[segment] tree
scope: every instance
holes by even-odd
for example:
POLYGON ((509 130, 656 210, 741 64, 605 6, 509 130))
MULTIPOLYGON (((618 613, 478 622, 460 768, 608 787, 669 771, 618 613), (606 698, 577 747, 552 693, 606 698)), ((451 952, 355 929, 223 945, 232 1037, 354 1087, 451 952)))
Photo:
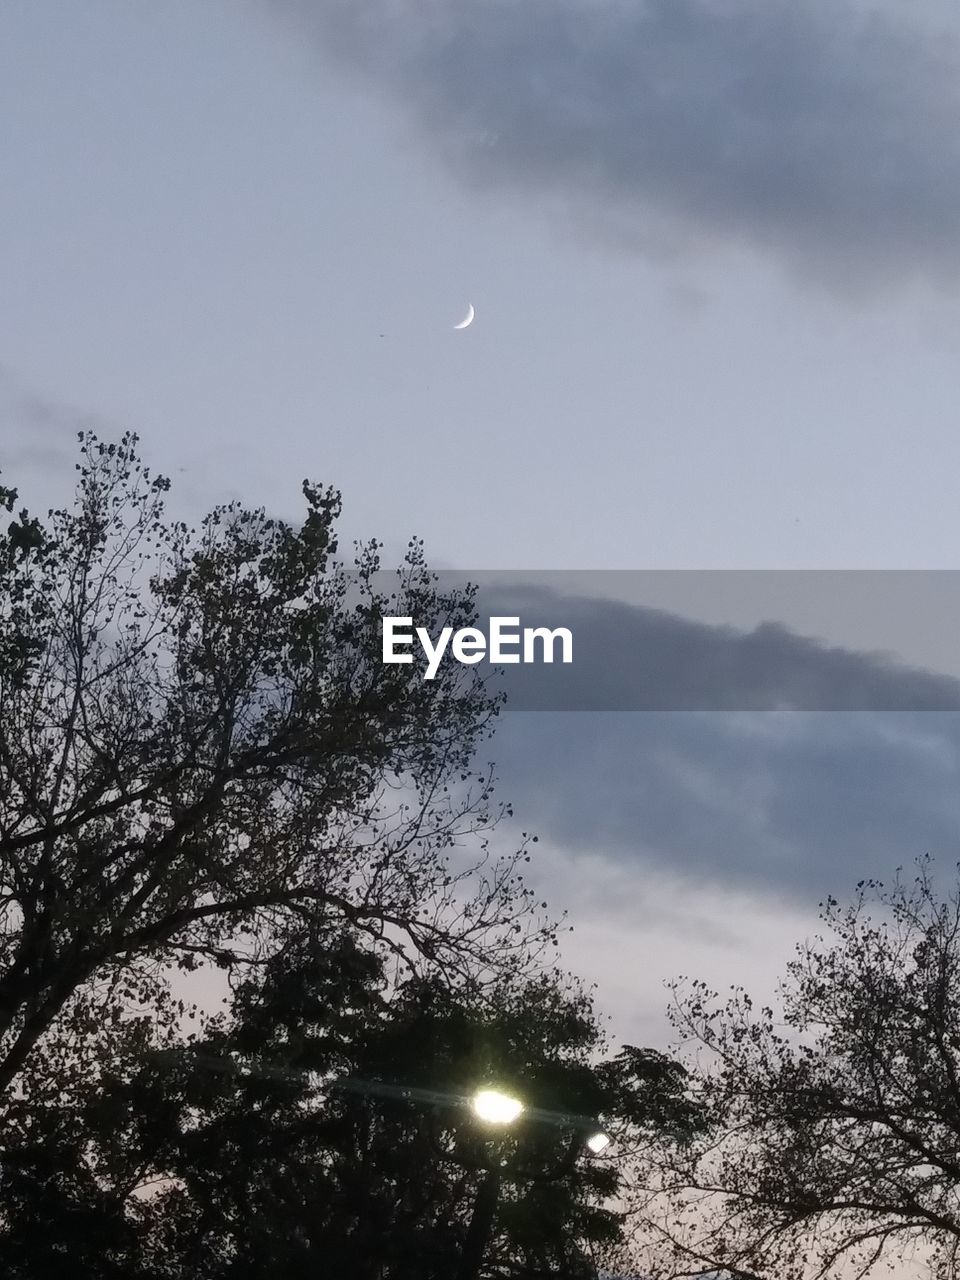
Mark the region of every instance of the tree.
POLYGON ((622 1217, 607 1203, 618 1191, 622 1150, 669 1125, 673 1130, 693 1123, 678 1066, 657 1054, 628 1049, 598 1062, 603 1039, 588 997, 555 975, 455 990, 434 977, 412 976, 398 986, 387 983, 382 961, 357 934, 315 931, 297 933, 238 985, 230 1013, 214 1020, 200 1037, 170 1052, 144 1053, 107 1072, 47 1134, 37 1177, 35 1139, 28 1133, 14 1163, 34 1175, 19 1182, 20 1221, 43 1222, 43 1231, 0 1233, 0 1264, 5 1274, 42 1275, 42 1260, 69 1244, 77 1221, 97 1230, 107 1260, 125 1275, 230 1280, 324 1275, 362 1280, 439 1280, 455 1273, 484 1167, 492 1161, 508 1170, 483 1273, 485 1277, 596 1277, 596 1258, 618 1245, 622 1217), (529 1115, 504 1135, 482 1133, 463 1099, 488 1081, 507 1083, 525 1099, 529 1115), (596 1123, 599 1114, 622 1148, 612 1158, 582 1159, 581 1117, 596 1123), (50 1206, 50 1166, 59 1170, 54 1186, 70 1190, 69 1213, 62 1196, 50 1206))
MULTIPOLYGON (((485 839, 498 814, 489 773, 473 774, 473 756, 500 708, 469 669, 448 665, 433 682, 377 659, 382 614, 411 614, 431 629, 473 621, 473 592, 439 593, 415 542, 392 591, 378 590, 378 545, 361 547, 349 574, 336 559, 337 493, 304 482, 306 517, 299 528, 234 503, 213 509, 197 532, 163 514, 168 482, 142 466, 133 435, 109 445, 83 434, 76 505, 39 521, 24 510, 0 537, 0 1096, 6 1093, 61 1021, 77 1020, 97 989, 135 990, 162 966, 237 965, 263 955, 293 917, 349 926, 412 966, 424 957, 449 975, 483 966, 493 972, 554 932, 534 917, 517 868, 525 849, 496 862, 485 839)), ((0 503, 12 512, 17 491, 3 488, 0 503)))
POLYGON ((828 899, 821 913, 829 934, 799 948, 782 991, 782 1011, 754 1008, 748 995, 738 990, 724 1007, 702 983, 681 989, 674 1014, 688 1045, 700 1045, 707 1058, 694 1075, 693 1086, 709 1129, 684 1158, 664 1162, 659 1195, 645 1202, 646 1225, 666 1248, 663 1267, 688 1274, 711 1270, 766 1277, 861 1275, 914 1251, 939 1277, 955 1276, 960 1248, 960 890, 938 895, 926 862, 912 885, 862 882, 850 907, 828 899))

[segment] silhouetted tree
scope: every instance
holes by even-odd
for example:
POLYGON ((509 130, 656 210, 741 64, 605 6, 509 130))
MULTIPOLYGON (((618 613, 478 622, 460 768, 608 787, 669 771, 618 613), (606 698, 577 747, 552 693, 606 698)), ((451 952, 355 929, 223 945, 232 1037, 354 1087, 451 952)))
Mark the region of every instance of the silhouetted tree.
MULTIPOLYGON (((474 773, 474 754, 501 706, 474 669, 450 663, 429 683, 413 668, 381 663, 381 617, 406 614, 431 630, 475 622, 473 590, 441 593, 415 542, 391 587, 382 587, 377 543, 359 548, 349 571, 336 558, 337 493, 304 482, 305 518, 299 528, 234 503, 214 509, 197 531, 164 516, 167 482, 141 464, 133 435, 109 445, 82 434, 76 506, 37 519, 22 509, 0 536, 0 1273, 16 1280, 73 1274, 78 1280, 234 1280, 320 1274, 386 1280, 447 1276, 462 1247, 484 1167, 502 1162, 504 1190, 487 1250, 487 1277, 593 1276, 595 1255, 619 1240, 617 1165, 578 1159, 585 1120, 601 1114, 624 1151, 693 1122, 679 1068, 657 1054, 629 1049, 606 1061, 589 1000, 538 965, 540 947, 557 940, 519 876, 528 846, 494 858, 487 836, 500 815, 489 771, 474 773), (481 1135, 463 1100, 480 1082, 503 1078, 530 1107, 508 1136, 481 1135), (207 967, 227 974, 229 1012, 206 1022, 176 994, 175 973, 207 967)), ((0 507, 12 516, 18 494, 1 487, 0 507)))
MULTIPOLYGON (((197 532, 163 515, 167 480, 152 476, 137 457, 135 436, 106 445, 85 435, 75 506, 39 521, 22 512, 0 537, 0 1096, 9 1089, 60 1019, 76 1019, 95 986, 136 986, 159 965, 236 964, 265 952, 292 916, 341 922, 414 964, 421 955, 448 972, 510 963, 553 930, 535 921, 515 866, 525 853, 489 860, 485 835, 496 818, 489 774, 471 775, 474 752, 499 708, 472 670, 451 663, 428 683, 414 669, 379 662, 381 614, 413 614, 424 626, 465 625, 474 617, 471 591, 440 594, 415 543, 392 591, 377 591, 378 544, 360 548, 350 574, 335 560, 338 494, 304 482, 306 517, 299 528, 234 503, 214 509, 197 532)), ((12 512, 17 493, 5 487, 0 502, 12 512)))
POLYGON ((768 1278, 863 1274, 913 1252, 937 1277, 955 1276, 960 1242, 960 889, 941 896, 924 862, 913 885, 863 882, 849 908, 828 899, 821 915, 831 933, 799 947, 782 990, 780 1011, 756 1008, 741 990, 723 1007, 703 983, 681 988, 674 1016, 685 1038, 704 1053, 692 1082, 710 1133, 680 1160, 675 1151, 661 1168, 661 1194, 640 1202, 645 1239, 658 1238, 666 1247, 661 1268, 691 1274, 712 1270, 768 1278))
POLYGON ((596 1277, 598 1261, 619 1243, 622 1222, 609 1200, 619 1191, 619 1168, 628 1151, 663 1131, 687 1133, 695 1122, 679 1067, 658 1054, 630 1049, 598 1061, 603 1039, 587 997, 555 975, 479 989, 419 976, 392 987, 376 954, 350 933, 292 935, 265 965, 239 983, 231 1009, 189 1045, 123 1060, 123 1070, 106 1072, 68 1114, 59 1107, 59 1133, 44 1150, 59 1170, 51 1185, 70 1190, 70 1213, 62 1195, 47 1206, 48 1167, 37 1158, 33 1136, 25 1132, 24 1156, 32 1181, 20 1179, 21 1221, 44 1224, 42 1233, 0 1235, 0 1267, 30 1273, 58 1239, 68 1249, 76 1222, 102 1241, 104 1256, 133 1276, 196 1277, 200 1280, 264 1280, 275 1275, 373 1280, 440 1280, 455 1274, 480 1182, 490 1164, 503 1169, 503 1190, 483 1268, 484 1277, 596 1277), (482 1084, 502 1084, 519 1094, 528 1110, 508 1131, 483 1131, 464 1101, 482 1084), (589 1156, 582 1141, 601 1118, 616 1144, 604 1157, 589 1156))

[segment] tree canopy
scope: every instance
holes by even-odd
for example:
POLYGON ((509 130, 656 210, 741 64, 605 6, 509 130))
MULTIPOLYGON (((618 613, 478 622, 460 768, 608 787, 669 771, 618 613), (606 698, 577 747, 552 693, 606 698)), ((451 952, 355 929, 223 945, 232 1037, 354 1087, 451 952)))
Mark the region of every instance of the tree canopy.
POLYGON ((134 435, 109 444, 83 433, 75 506, 33 517, 11 487, 0 488, 0 506, 11 517, 0 537, 0 1271, 16 1280, 64 1274, 108 1280, 236 1280, 317 1274, 387 1280, 448 1276, 462 1252, 482 1180, 495 1167, 502 1184, 482 1271, 485 1277, 593 1277, 622 1240, 619 1162, 581 1159, 586 1124, 603 1123, 617 1138, 618 1160, 665 1130, 688 1136, 697 1123, 679 1066, 650 1050, 607 1051, 589 998, 549 963, 558 930, 522 879, 532 837, 492 847, 493 828, 510 810, 495 799, 493 770, 475 759, 501 708, 474 669, 451 663, 432 680, 379 659, 382 616, 411 615, 432 632, 475 621, 473 590, 441 591, 416 540, 386 586, 376 541, 357 547, 349 566, 338 559, 336 491, 304 481, 305 516, 298 526, 235 502, 217 507, 195 529, 165 515, 168 482, 142 464, 134 435), (480 1133, 465 1100, 480 1084, 503 1081, 528 1107, 509 1134, 480 1133), (194 1007, 185 985, 217 972, 228 994, 220 1012, 194 1007))
POLYGON ((52 1276, 67 1254, 102 1268, 93 1274, 233 1280, 278 1275, 437 1280, 455 1273, 482 1173, 493 1162, 504 1171, 504 1186, 482 1274, 486 1277, 596 1276, 599 1260, 622 1238, 622 1216, 611 1207, 623 1155, 571 1160, 571 1142, 582 1149, 583 1121, 607 1126, 624 1148, 667 1125, 680 1128, 692 1122, 678 1067, 658 1054, 628 1049, 598 1061, 602 1037, 587 996, 549 976, 454 992, 436 979, 413 975, 397 986, 386 981, 381 961, 351 934, 293 936, 236 988, 230 1009, 194 1036, 158 1050, 145 1044, 118 1058, 69 1104, 34 1105, 0 1187, 19 1211, 0 1245, 4 1275, 52 1276), (526 1103, 525 1117, 505 1135, 482 1132, 464 1101, 482 1083, 508 1084, 526 1103), (40 1149, 35 1139, 38 1118, 51 1126, 40 1149))
POLYGON ((913 883, 862 882, 850 906, 828 898, 822 913, 826 934, 799 947, 781 990, 780 1008, 757 1008, 742 989, 724 1003, 701 982, 679 987, 674 1015, 686 1044, 702 1051, 690 1083, 704 1117, 705 1133, 684 1152, 674 1148, 664 1160, 643 1204, 648 1234, 661 1245, 661 1270, 684 1274, 725 1271, 739 1277, 864 1276, 875 1268, 913 1255, 939 1277, 955 1275, 960 1246, 960 886, 941 894, 926 862, 913 883))
MULTIPOLYGON (((75 507, 38 520, 23 511, 0 538, 0 1092, 9 1087, 43 1036, 92 981, 120 981, 157 962, 229 964, 263 946, 291 914, 346 922, 415 965, 423 957, 453 972, 504 964, 553 932, 530 912, 530 895, 517 873, 526 851, 492 859, 485 839, 497 817, 489 772, 472 773, 474 752, 500 707, 468 669, 450 666, 429 684, 376 658, 381 613, 413 613, 427 624, 466 624, 472 617, 472 592, 439 593, 415 543, 389 595, 378 590, 378 545, 360 547, 350 572, 337 562, 334 526, 341 505, 335 491, 304 482, 305 517, 300 528, 235 503, 215 508, 197 531, 164 516, 165 479, 153 477, 137 456, 134 436, 110 445, 85 435, 75 507)), ((12 511, 17 493, 4 489, 4 505, 12 511)))

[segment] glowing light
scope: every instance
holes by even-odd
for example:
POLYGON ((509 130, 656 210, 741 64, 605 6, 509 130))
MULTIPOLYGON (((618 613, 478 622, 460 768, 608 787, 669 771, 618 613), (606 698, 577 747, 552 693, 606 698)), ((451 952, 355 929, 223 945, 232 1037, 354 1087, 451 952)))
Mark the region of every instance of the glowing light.
POLYGON ((487 1123, 503 1125, 512 1123, 525 1110, 521 1101, 494 1089, 482 1089, 475 1094, 471 1101, 471 1107, 477 1117, 487 1123))
POLYGON ((586 1141, 586 1145, 593 1154, 600 1154, 609 1144, 611 1140, 609 1136, 602 1132, 597 1132, 590 1136, 586 1141))

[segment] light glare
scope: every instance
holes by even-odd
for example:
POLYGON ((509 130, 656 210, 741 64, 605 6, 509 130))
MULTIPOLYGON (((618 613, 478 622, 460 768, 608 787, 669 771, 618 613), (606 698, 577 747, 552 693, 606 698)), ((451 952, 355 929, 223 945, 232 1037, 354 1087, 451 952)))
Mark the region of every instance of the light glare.
POLYGON ((598 1132, 587 1138, 586 1145, 593 1154, 600 1154, 609 1144, 611 1140, 609 1136, 602 1132, 598 1132))
POLYGON ((479 1119, 492 1124, 511 1124, 524 1110, 522 1102, 497 1090, 483 1089, 475 1094, 471 1102, 472 1109, 479 1119))

